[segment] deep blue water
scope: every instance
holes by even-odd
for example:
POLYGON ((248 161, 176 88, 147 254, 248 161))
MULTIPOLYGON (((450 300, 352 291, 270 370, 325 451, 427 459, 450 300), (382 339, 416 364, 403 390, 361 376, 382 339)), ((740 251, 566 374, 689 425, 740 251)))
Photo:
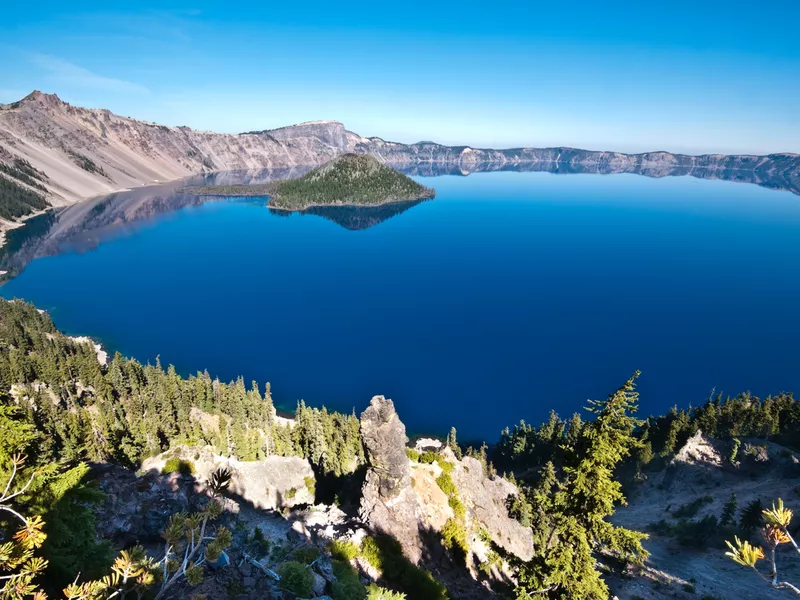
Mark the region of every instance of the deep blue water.
POLYGON ((147 362, 159 357, 185 374, 205 369, 221 378, 270 381, 278 405, 291 408, 297 399, 346 411, 362 411, 374 393, 393 398, 410 431, 443 433, 454 424, 463 436, 495 439, 502 428, 523 419, 538 423, 553 407, 564 417, 581 408, 587 398, 603 398, 639 368, 642 412, 648 414, 703 401, 713 389, 732 394, 747 390, 762 395, 800 388, 798 294, 800 287, 800 196, 744 184, 679 177, 654 179, 632 175, 555 175, 544 173, 485 173, 462 177, 425 178, 424 183, 437 189, 437 197, 364 230, 350 230, 316 215, 279 216, 253 201, 221 201, 187 208, 146 221, 129 234, 112 236, 87 253, 65 252, 35 260, 0 289, 4 297, 22 297, 51 312, 56 324, 68 333, 93 335, 110 348, 147 362))

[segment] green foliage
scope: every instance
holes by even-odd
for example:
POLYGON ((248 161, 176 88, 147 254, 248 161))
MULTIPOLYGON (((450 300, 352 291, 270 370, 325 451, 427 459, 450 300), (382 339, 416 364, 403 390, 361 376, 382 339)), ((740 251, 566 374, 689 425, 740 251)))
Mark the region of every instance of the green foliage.
MULTIPOLYGON (((632 416, 638 399, 634 384, 638 372, 605 401, 591 401, 588 410, 596 416, 589 424, 575 419, 559 433, 560 422, 551 414, 552 428, 548 427, 539 442, 549 444, 555 439, 568 439, 556 456, 561 464, 561 475, 552 462, 548 462, 540 469, 538 483, 527 492, 534 516, 534 547, 538 549, 533 560, 519 567, 517 596, 522 599, 533 593, 552 599, 600 600, 608 597, 608 590, 596 566, 596 553, 611 553, 627 561, 641 563, 647 554, 640 544, 645 535, 610 524, 607 519, 614 513, 615 505, 624 501, 621 486, 613 477, 614 468, 627 458, 639 445, 633 431, 642 424, 632 416)), ((526 428, 523 435, 506 436, 506 443, 523 440, 526 448, 534 431, 526 428)))
POLYGON ((336 560, 345 561, 349 561, 357 557, 359 553, 359 549, 357 545, 350 541, 340 540, 334 540, 329 543, 327 548, 331 555, 336 560))
POLYGON ((742 511, 740 517, 739 526, 742 532, 748 535, 763 525, 763 512, 764 508, 760 499, 755 499, 748 504, 742 511))
POLYGON ((0 218, 13 220, 39 210, 47 208, 49 204, 42 195, 25 187, 20 183, 25 183, 32 187, 42 190, 45 188, 31 174, 26 167, 24 161, 13 165, 0 163, 0 171, 5 175, 0 175, 0 218))
POLYGON ((194 464, 190 461, 181 459, 173 456, 172 458, 168 459, 161 471, 162 474, 168 474, 178 472, 184 474, 194 474, 195 470, 194 464))
POLYGON ((413 462, 419 462, 420 458, 420 454, 417 450, 409 448, 406 448, 406 454, 409 459, 413 462))
POLYGON ((423 464, 431 464, 435 462, 438 458, 438 454, 434 452, 430 451, 424 451, 419 457, 419 462, 423 464))
POLYGON ((446 447, 450 448, 459 460, 462 456, 462 451, 459 444, 458 445, 456 428, 452 427, 448 435, 446 442, 446 447))
POLYGON ((1 301, 0 307, 0 389, 9 389, 14 383, 21 388, 20 405, 26 419, 43 437, 37 452, 46 462, 78 460, 115 461, 125 465, 136 465, 145 457, 168 450, 171 444, 189 441, 215 446, 220 453, 233 455, 242 460, 255 460, 271 454, 296 455, 307 458, 322 472, 339 476, 351 473, 365 461, 358 417, 298 405, 295 428, 276 425, 269 384, 262 394, 255 382, 248 388, 241 378, 226 385, 213 379, 206 372, 182 379, 171 366, 165 370, 160 363, 144 365, 116 354, 104 372, 97 360, 94 348, 89 344, 80 344, 58 332, 47 315, 39 313, 32 305, 17 301, 1 301))
POLYGON ((738 438, 734 438, 730 456, 729 457, 729 461, 731 464, 735 464, 741 444, 741 442, 738 438))
POLYGON ((724 505, 719 524, 723 527, 727 527, 733 523, 736 514, 737 506, 737 497, 735 493, 731 493, 729 498, 724 505))
POLYGON ((444 472, 436 478, 436 483, 440 488, 448 497, 457 495, 457 490, 455 485, 451 477, 450 473, 444 472))
POLYGON ((720 533, 720 528, 716 516, 708 515, 700 519, 693 519, 681 518, 675 524, 662 520, 649 526, 649 530, 658 535, 673 537, 680 545, 698 549, 702 549, 708 546, 720 533))
POLYGON ((349 562, 340 560, 334 560, 332 564, 333 568, 333 573, 336 579, 331 586, 331 595, 334 600, 364 600, 367 594, 366 589, 359 579, 358 575, 349 562))
POLYGON ((302 598, 310 597, 313 593, 313 589, 314 579, 311 570, 301 563, 294 561, 288 561, 279 566, 277 571, 281 578, 280 584, 282 588, 289 591, 302 598))
POLYGON ((708 515, 698 520, 689 520, 681 519, 676 525, 674 531, 674 535, 679 544, 697 549, 702 549, 706 547, 714 536, 719 532, 719 528, 717 518, 713 515, 708 515))
POLYGON ((304 478, 304 482, 309 493, 313 496, 315 496, 316 490, 316 481, 313 476, 309 476, 304 478))
POLYGON ((448 598, 445 587, 440 583, 426 570, 414 565, 405 557, 399 544, 396 540, 388 536, 367 537, 362 544, 361 551, 361 556, 382 573, 383 579, 416 600, 444 600, 448 598))
POLYGON ((269 552, 270 544, 268 540, 265 537, 260 527, 256 526, 253 531, 251 542, 257 544, 260 548, 265 554, 269 552))
POLYGON ((466 509, 464 505, 458 497, 454 495, 448 498, 448 503, 454 513, 454 517, 458 520, 463 522, 466 516, 466 509))
POLYGON ((672 516, 675 518, 691 518, 695 516, 703 505, 714 502, 712 496, 704 496, 696 499, 690 503, 684 504, 672 512, 672 516))
POLYGON ((461 521, 453 518, 447 520, 441 531, 442 541, 445 548, 452 551, 462 565, 464 564, 470 551, 467 541, 467 536, 466 531, 461 521))
POLYGON ((387 167, 373 157, 365 155, 346 154, 325 165, 317 168, 297 179, 277 182, 273 186, 270 197, 269 206, 275 208, 298 210, 317 205, 341 205, 345 204, 366 205, 376 205, 389 202, 430 198, 434 195, 433 190, 424 187, 410 178, 387 167))
POLYGON ((367 589, 367 600, 406 600, 406 595, 402 593, 393 591, 380 587, 375 584, 371 584, 367 589))
POLYGON ((506 506, 510 517, 514 518, 526 527, 531 527, 533 523, 533 507, 523 492, 509 495, 506 502, 506 506))
POLYGON ((292 554, 292 559, 303 564, 308 565, 312 563, 318 558, 320 557, 320 552, 318 548, 314 546, 307 545, 295 549, 292 554))

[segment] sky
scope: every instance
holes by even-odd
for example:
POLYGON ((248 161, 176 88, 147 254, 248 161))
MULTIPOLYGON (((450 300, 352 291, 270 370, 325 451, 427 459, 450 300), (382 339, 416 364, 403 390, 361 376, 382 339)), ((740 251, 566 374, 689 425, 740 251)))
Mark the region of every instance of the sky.
POLYGON ((423 140, 479 147, 568 146, 602 150, 747 153, 800 152, 800 0, 775 0, 761 7, 750 0, 675 0, 668 2, 573 0, 568 2, 508 1, 499 4, 463 2, 261 2, 253 5, 215 2, 168 6, 154 2, 54 2, 40 0, 34 13, 25 2, 4 6, 0 29, 0 102, 16 101, 35 89, 56 94, 75 105, 109 109, 120 114, 165 124, 232 133, 277 127, 310 120, 336 119, 358 134, 407 143, 423 140))

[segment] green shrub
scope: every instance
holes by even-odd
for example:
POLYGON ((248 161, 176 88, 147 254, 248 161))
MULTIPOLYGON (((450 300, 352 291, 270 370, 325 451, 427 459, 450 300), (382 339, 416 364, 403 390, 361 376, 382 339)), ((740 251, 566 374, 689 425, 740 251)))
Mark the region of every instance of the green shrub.
POLYGON ((306 565, 309 565, 315 561, 320 555, 320 551, 316 546, 306 546, 300 547, 294 550, 291 557, 296 561, 306 565))
POLYGON ((312 497, 315 497, 315 485, 316 481, 313 476, 309 476, 304 478, 305 485, 309 492, 312 497))
POLYGON ((289 500, 291 500, 295 498, 297 492, 297 488, 290 488, 285 494, 285 498, 289 500))
POLYGON ((415 600, 448 600, 446 588, 440 583, 426 570, 413 565, 403 554, 400 544, 395 539, 388 536, 377 536, 364 539, 361 549, 361 556, 382 573, 382 577, 389 583, 403 590, 411 598, 415 600))
POLYGON ((431 464, 437 460, 437 454, 431 451, 426 451, 419 456, 419 462, 425 464, 431 464))
POLYGON ((194 474, 195 470, 194 464, 190 461, 180 459, 176 457, 174 457, 167 460, 161 471, 161 475, 177 472, 184 474, 194 474))
POLYGON ((265 553, 269 553, 269 541, 265 538, 263 533, 260 527, 255 527, 252 537, 251 541, 258 544, 265 553))
POLYGON ((733 444, 729 458, 730 463, 734 464, 736 461, 741 444, 741 441, 737 438, 733 438, 733 444))
POLYGON ((291 592, 300 597, 310 597, 313 593, 314 578, 311 570, 301 563, 294 561, 289 561, 279 566, 277 571, 281 578, 280 584, 282 588, 291 592))
POLYGON ((691 518, 695 516, 701 507, 705 504, 714 502, 712 496, 703 496, 705 497, 698 498, 692 502, 681 506, 671 513, 674 518, 691 518))
POLYGON ((467 542, 467 536, 465 528, 460 522, 455 519, 448 519, 441 531, 443 545, 455 555, 461 563, 466 564, 466 558, 469 554, 469 548, 467 542))
POLYGON ((454 464, 447 461, 441 456, 436 457, 436 462, 440 467, 445 474, 451 474, 454 469, 454 464))
POLYGON ((287 558, 289 554, 289 550, 285 546, 281 545, 276 545, 272 550, 270 558, 273 563, 282 562, 287 558))
POLYGON ((658 535, 667 536, 672 536, 674 533, 674 528, 672 524, 663 519, 662 518, 659 522, 648 525, 648 530, 658 535))
POLYGON ((357 557, 359 553, 359 549, 357 545, 351 541, 337 540, 333 540, 328 546, 328 551, 332 554, 333 559, 343 561, 349 561, 357 557))
POLYGON ((396 592, 380 587, 373 583, 367 589, 367 600, 406 600, 406 596, 404 593, 396 592))
POLYGON ((336 579, 331 586, 331 597, 335 600, 363 600, 366 596, 366 590, 355 571, 352 567, 349 562, 338 560, 332 561, 333 573, 336 579))
POLYGON ((409 459, 414 462, 419 462, 420 458, 420 453, 414 449, 408 448, 406 448, 406 453, 409 459))
POLYGON ((466 516, 466 510, 464 505, 457 496, 451 496, 448 502, 454 513, 455 518, 460 521, 464 520, 466 516))
POLYGON ((457 496, 457 490, 453 481, 449 473, 443 472, 436 480, 437 484, 440 488, 448 497, 457 496))
POLYGON ((719 528, 717 518, 711 514, 699 520, 682 520, 677 523, 675 527, 675 537, 679 544, 693 548, 702 549, 706 546, 713 536, 717 535, 719 528))

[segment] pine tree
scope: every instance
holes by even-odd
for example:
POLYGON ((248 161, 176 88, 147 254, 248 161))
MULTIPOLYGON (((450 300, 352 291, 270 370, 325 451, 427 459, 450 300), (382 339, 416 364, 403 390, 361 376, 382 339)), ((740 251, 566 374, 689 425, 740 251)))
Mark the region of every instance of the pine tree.
POLYGON ((458 445, 456 427, 452 427, 447 437, 446 446, 451 449, 457 458, 460 459, 462 458, 462 451, 459 444, 458 445))
POLYGON ((605 401, 590 401, 589 411, 595 414, 595 419, 581 427, 581 432, 565 461, 561 483, 555 484, 555 467, 548 463, 541 479, 545 488, 534 495, 534 508, 543 514, 536 535, 541 551, 535 558, 520 569, 518 597, 523 598, 527 594, 543 594, 553 599, 598 600, 607 598, 608 590, 595 566, 595 551, 611 552, 629 561, 641 563, 648 554, 640 544, 645 535, 613 525, 606 520, 614 511, 614 504, 624 502, 621 485, 613 476, 614 468, 638 446, 633 430, 642 423, 633 417, 638 397, 634 387, 638 372, 605 401), (553 498, 549 498, 553 488, 557 488, 553 498))
POLYGON ((737 506, 737 497, 735 493, 732 493, 724 506, 722 514, 719 522, 720 526, 725 527, 733 523, 735 517, 737 506))

